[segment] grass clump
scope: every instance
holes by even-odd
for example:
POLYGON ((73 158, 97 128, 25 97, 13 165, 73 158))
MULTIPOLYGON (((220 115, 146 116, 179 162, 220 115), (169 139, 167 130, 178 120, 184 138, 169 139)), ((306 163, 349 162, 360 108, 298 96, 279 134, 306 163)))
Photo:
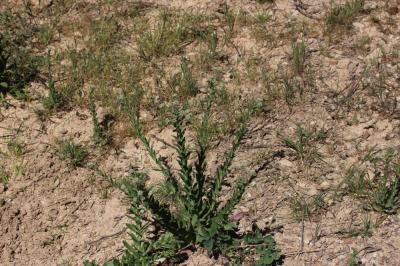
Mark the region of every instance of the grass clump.
POLYGON ((364 216, 362 220, 362 224, 360 228, 356 229, 352 229, 348 232, 351 237, 355 237, 359 236, 366 237, 371 237, 372 235, 372 223, 370 218, 367 214, 366 216, 364 216))
POLYGON ((6 190, 8 187, 8 185, 10 177, 6 170, 5 170, 3 166, 0 165, 0 181, 3 185, 6 190))
POLYGON ((383 157, 372 155, 370 154, 359 163, 352 166, 347 172, 344 181, 347 192, 357 197, 365 200, 369 208, 381 212, 389 214, 396 214, 400 206, 400 163, 398 159, 395 158, 399 156, 393 150, 389 149, 383 157))
POLYGON ((351 29, 352 24, 359 13, 363 10, 364 6, 364 0, 351 0, 353 1, 348 1, 343 5, 333 6, 328 13, 325 20, 327 32, 331 32, 337 30, 343 26, 346 30, 351 29))
POLYGON ((176 93, 179 98, 183 101, 187 100, 191 97, 196 96, 199 91, 197 84, 193 77, 192 72, 189 66, 189 60, 183 57, 181 60, 180 71, 176 74, 171 77, 167 82, 169 87, 171 87, 173 92, 176 93))
POLYGON ((294 104, 295 106, 297 95, 301 96, 303 93, 303 88, 296 80, 286 74, 282 77, 283 97, 290 111, 292 111, 294 104))
POLYGON ((290 206, 293 217, 296 221, 303 221, 311 218, 311 216, 319 212, 321 209, 325 209, 326 204, 324 198, 325 194, 318 194, 314 196, 309 197, 305 197, 305 195, 300 194, 296 193, 296 194, 290 197, 290 206))
POLYGON ((179 50, 186 44, 190 43, 192 41, 193 37, 190 31, 191 20, 189 15, 177 18, 172 14, 166 12, 162 12, 159 17, 159 21, 154 28, 143 33, 138 39, 138 51, 141 57, 146 60, 149 60, 154 57, 166 56, 179 50))
POLYGON ((17 141, 13 140, 7 143, 7 147, 9 154, 17 158, 22 156, 25 152, 25 145, 17 141))
MULTIPOLYGON (((192 153, 187 144, 185 130, 186 119, 183 110, 174 107, 173 114, 173 123, 176 143, 175 148, 178 158, 179 169, 176 174, 171 168, 157 153, 153 148, 149 140, 144 134, 136 112, 132 108, 128 99, 124 98, 123 104, 136 133, 149 155, 165 178, 164 183, 151 187, 145 186, 149 176, 145 173, 136 171, 129 177, 121 182, 117 182, 111 179, 131 200, 130 216, 133 224, 128 225, 131 238, 131 243, 124 242, 125 252, 121 260, 113 260, 114 265, 155 265, 163 259, 173 263, 179 249, 190 247, 195 248, 199 246, 207 249, 211 255, 223 254, 238 264, 251 252, 257 252, 261 258, 257 265, 269 265, 279 260, 280 254, 272 237, 266 235, 257 228, 247 235, 240 235, 237 231, 236 225, 229 222, 229 216, 239 202, 249 183, 255 176, 246 180, 240 179, 235 181, 232 195, 224 204, 221 200, 220 196, 235 154, 247 130, 246 126, 252 112, 250 109, 244 112, 238 129, 235 134, 231 148, 226 153, 225 160, 217 169, 213 177, 208 176, 206 172, 206 159, 210 141, 209 124, 213 96, 209 95, 207 102, 207 107, 200 127, 197 131, 197 149, 195 155, 195 161, 191 164, 192 153), (152 238, 145 237, 151 224, 145 217, 149 214, 153 216, 155 226, 159 229, 152 238)), ((86 265, 96 265, 95 262, 86 262, 86 265)))
POLYGON ((299 125, 296 129, 295 138, 293 139, 289 137, 285 136, 282 139, 283 144, 287 147, 294 151, 297 158, 304 164, 310 165, 318 161, 322 161, 323 155, 319 152, 317 146, 316 148, 316 143, 326 140, 328 136, 328 132, 325 128, 315 129, 317 128, 309 129, 305 128, 299 125))
POLYGON ((360 252, 356 249, 352 248, 352 254, 351 252, 350 256, 347 261, 347 266, 357 266, 362 264, 358 257, 357 257, 359 253, 360 252))
POLYGON ((92 118, 93 131, 93 135, 92 137, 93 141, 96 145, 100 145, 102 146, 110 143, 111 139, 111 136, 106 128, 100 124, 98 118, 97 114, 95 101, 94 96, 94 91, 93 87, 90 91, 89 98, 89 111, 92 118))
POLYGON ((375 210, 390 214, 395 214, 400 205, 400 162, 393 165, 390 163, 392 162, 394 153, 389 151, 384 160, 384 168, 380 175, 377 175, 378 179, 376 185, 373 189, 373 193, 370 197, 370 201, 371 205, 375 210))
POLYGON ((53 77, 50 55, 50 50, 48 53, 48 60, 47 58, 48 64, 48 79, 47 86, 49 91, 48 92, 48 96, 43 100, 43 104, 46 109, 51 110, 56 110, 60 109, 66 105, 66 99, 63 94, 57 91, 55 87, 55 83, 53 77))
POLYGON ((85 160, 88 154, 87 150, 81 145, 76 144, 71 140, 57 140, 56 143, 56 150, 58 155, 60 159, 65 160, 69 163, 68 164, 74 168, 84 166, 85 160))
MULTIPOLYGON (((48 46, 54 39, 56 34, 55 30, 51 24, 45 24, 40 27, 39 26, 37 37, 40 43, 44 45, 44 46, 48 46)), ((55 24, 56 21, 51 22, 55 24)))
POLYGON ((296 74, 299 75, 300 75, 304 72, 306 55, 306 46, 304 42, 304 41, 300 42, 297 42, 292 45, 292 46, 293 66, 296 74))

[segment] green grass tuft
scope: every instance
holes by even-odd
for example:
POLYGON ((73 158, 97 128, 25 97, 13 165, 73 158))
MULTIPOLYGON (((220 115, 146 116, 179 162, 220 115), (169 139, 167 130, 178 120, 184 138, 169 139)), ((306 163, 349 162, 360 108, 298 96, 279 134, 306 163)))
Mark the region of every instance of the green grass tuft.
POLYGON ((88 154, 86 148, 81 145, 76 144, 71 140, 57 140, 56 143, 56 147, 57 155, 58 155, 60 159, 65 160, 69 163, 68 164, 74 168, 84 166, 85 164, 85 160, 88 154))
POLYGON ((341 28, 348 30, 352 28, 352 24, 356 18, 359 13, 363 10, 364 6, 364 0, 350 0, 352 1, 347 1, 344 5, 340 5, 334 6, 330 9, 325 19, 326 27, 327 32, 331 32, 337 30, 341 28))

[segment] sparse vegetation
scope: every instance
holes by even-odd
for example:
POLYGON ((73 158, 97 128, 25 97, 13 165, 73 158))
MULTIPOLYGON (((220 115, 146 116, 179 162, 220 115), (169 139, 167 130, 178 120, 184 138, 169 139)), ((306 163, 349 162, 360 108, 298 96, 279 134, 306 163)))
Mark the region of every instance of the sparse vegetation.
POLYGON ((9 181, 10 178, 8 173, 7 172, 4 168, 4 167, 0 165, 0 181, 3 185, 6 189, 7 188, 9 181))
POLYGON ((358 255, 358 251, 357 250, 353 248, 352 251, 352 252, 347 262, 347 266, 357 266, 361 264, 357 256, 358 255))
POLYGON ((331 32, 341 28, 347 29, 347 30, 352 28, 352 24, 361 11, 363 10, 364 6, 364 0, 349 0, 342 5, 336 5, 331 8, 328 13, 325 20, 326 26, 326 31, 331 32))
MULTIPOLYGON (((9 92, 13 93, 14 95, 20 93, 24 89, 26 84, 33 80, 35 78, 38 71, 38 62, 37 58, 32 55, 29 50, 25 49, 19 45, 15 45, 15 40, 10 39, 15 36, 6 35, 0 32, 0 93, 4 93, 9 92)), ((1 21, 1 14, 0 19, 1 21)))
MULTIPOLYGON (((38 30, 38 38, 40 42, 41 43, 46 46, 48 45, 54 40, 55 36, 55 31, 51 24, 44 24, 46 25, 42 25, 38 30)), ((54 22, 53 23, 54 25, 54 22)))
POLYGON ((51 61, 50 51, 48 51, 48 56, 47 60, 48 66, 48 85, 47 83, 48 91, 48 96, 44 99, 43 104, 46 109, 51 110, 56 110, 61 108, 66 105, 66 99, 64 95, 58 91, 57 91, 55 87, 55 83, 53 79, 53 75, 51 61))
POLYGON ((24 154, 25 150, 25 146, 19 142, 14 140, 7 142, 7 147, 10 155, 14 156, 15 157, 20 157, 24 154))
POLYGON ((301 87, 292 79, 291 79, 286 75, 285 75, 282 80, 283 86, 283 96, 287 105, 291 111, 295 101, 297 92, 301 94, 301 87))
POLYGON ((294 151, 296 155, 300 160, 303 164, 310 165, 315 162, 322 161, 323 157, 316 146, 317 143, 325 140, 328 136, 328 131, 323 128, 317 129, 315 128, 311 129, 307 129, 299 125, 296 129, 296 134, 295 139, 291 139, 287 137, 283 137, 282 141, 284 145, 294 151))
POLYGON ((400 206, 400 189, 399 185, 400 177, 400 165, 396 158, 397 154, 392 150, 388 150, 385 156, 381 157, 373 154, 369 154, 359 163, 352 166, 348 171, 345 177, 345 181, 347 191, 359 198, 364 199, 369 206, 374 210, 390 214, 395 214, 400 206), (368 171, 368 167, 366 167, 366 163, 373 164, 372 171, 368 171), (374 173, 371 177, 370 173, 374 173))
POLYGON ((96 108, 96 106, 94 96, 94 89, 93 87, 90 91, 89 100, 89 109, 92 120, 93 130, 93 134, 92 138, 95 144, 100 145, 104 145, 109 144, 111 140, 111 136, 109 131, 108 130, 108 129, 101 125, 98 119, 96 108))
POLYGON ((306 57, 306 46, 304 42, 304 41, 300 42, 296 42, 292 45, 292 49, 293 65, 294 69, 296 74, 300 75, 304 72, 306 57))
POLYGON ((191 70, 189 68, 188 64, 188 60, 184 57, 181 62, 181 70, 180 77, 177 79, 180 79, 180 94, 184 96, 186 98, 191 96, 195 96, 198 92, 197 84, 193 78, 191 70))
POLYGON ((294 219, 298 221, 302 221, 310 219, 312 215, 313 215, 325 208, 324 194, 320 194, 310 197, 296 193, 290 199, 290 206, 292 214, 294 219))
POLYGON ((389 256, 392 263, 400 265, 400 255, 391 252, 390 244, 395 243, 400 203, 400 101, 398 88, 400 84, 399 7, 392 1, 347 0, 318 2, 281 0, 230 1, 219 3, 211 1, 50 1, 0 1, 0 229, 0 265, 80 265, 145 265, 279 265, 283 263, 357 265, 367 262, 378 265, 389 256), (24 243, 30 243, 27 255, 24 243))
POLYGON ((184 15, 182 16, 166 12, 161 12, 158 21, 153 29, 145 32, 138 38, 138 52, 143 59, 149 60, 154 57, 166 56, 168 54, 177 52, 192 41, 194 37, 191 32, 191 26, 195 17, 190 15, 184 15))
POLYGON ((87 150, 81 145, 77 144, 76 144, 71 140, 57 140, 56 143, 56 150, 58 155, 60 159, 65 160, 67 161, 69 165, 75 168, 76 167, 84 166, 85 160, 88 154, 87 150))

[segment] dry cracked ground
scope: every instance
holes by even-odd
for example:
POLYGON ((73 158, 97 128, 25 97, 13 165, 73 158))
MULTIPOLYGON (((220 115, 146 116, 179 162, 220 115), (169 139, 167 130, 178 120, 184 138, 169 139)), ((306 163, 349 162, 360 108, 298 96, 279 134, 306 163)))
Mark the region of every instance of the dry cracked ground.
MULTIPOLYGON (((283 0, 247 1, 192 0, 146 1, 89 0, 35 1, 3 0, 0 4, 2 15, 0 31, 25 40, 17 44, 43 60, 38 65, 38 75, 25 86, 23 93, 2 94, 0 110, 0 265, 80 265, 87 259, 103 262, 123 254, 122 240, 130 238, 126 229, 128 200, 88 166, 94 165, 115 178, 127 176, 133 168, 148 169, 152 166, 140 142, 136 139, 119 104, 120 92, 128 90, 135 101, 147 134, 158 152, 169 161, 173 160, 173 132, 168 123, 168 113, 173 102, 185 103, 191 115, 190 123, 194 128, 201 112, 201 104, 208 92, 207 81, 212 78, 217 82, 217 103, 213 108, 214 135, 208 163, 210 173, 220 163, 237 126, 240 111, 253 100, 261 106, 251 121, 228 178, 257 173, 236 209, 240 230, 247 231, 254 222, 272 233, 283 256, 283 265, 400 265, 400 195, 394 171, 400 164, 400 4, 397 0, 378 1, 283 0), (88 104, 90 94, 94 98, 100 123, 107 126, 112 137, 112 143, 100 147, 93 142, 93 127, 88 104), (88 152, 75 167, 60 154, 61 139, 80 145, 88 152), (390 190, 396 196, 380 205, 379 200, 390 190), (48 60, 52 67, 53 88, 49 76, 48 60)), ((212 259, 203 250, 197 250, 182 265, 223 265, 224 258, 212 259)), ((229 194, 231 188, 226 185, 224 194, 229 194)))

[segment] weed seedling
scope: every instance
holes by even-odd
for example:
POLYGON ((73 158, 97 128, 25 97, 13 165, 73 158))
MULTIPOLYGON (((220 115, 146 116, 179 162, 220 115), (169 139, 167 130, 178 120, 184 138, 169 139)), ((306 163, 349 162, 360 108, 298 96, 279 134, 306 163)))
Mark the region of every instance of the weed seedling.
POLYGON ((306 219, 310 216, 312 207, 310 202, 307 201, 303 195, 299 196, 298 194, 290 199, 290 206, 292 213, 293 217, 298 221, 302 221, 306 219))
POLYGON ((347 192, 348 192, 356 196, 361 197, 365 196, 367 192, 367 190, 371 188, 371 184, 366 172, 360 169, 357 165, 352 165, 347 171, 345 175, 344 184, 345 182, 347 192))
POLYGON ((306 46, 304 42, 305 41, 299 42, 301 43, 296 42, 292 45, 292 49, 293 65, 295 72, 297 75, 301 75, 304 71, 305 66, 306 54, 306 46))
POLYGON ((185 98, 195 96, 198 92, 198 88, 196 83, 194 79, 193 78, 192 73, 188 65, 188 59, 184 58, 183 57, 181 62, 181 66, 180 81, 181 79, 180 86, 180 94, 184 96, 185 98))
POLYGON ((92 138, 95 144, 98 145, 105 145, 111 142, 111 137, 109 133, 105 128, 101 126, 98 120, 95 101, 94 96, 94 91, 93 87, 90 91, 89 98, 89 111, 92 118, 93 131, 93 135, 92 138))
POLYGON ((35 23, 31 23, 27 19, 16 12, 2 8, 0 12, 0 23, 1 27, 0 40, 0 93, 9 93, 14 96, 24 96, 19 98, 22 100, 27 100, 25 89, 26 85, 33 81, 37 76, 40 63, 39 57, 34 55, 33 50, 29 44, 32 39, 35 23))
POLYGON ((322 141, 327 137, 327 133, 324 128, 317 130, 316 129, 312 130, 308 130, 302 126, 298 126, 296 130, 296 139, 291 139, 287 137, 283 137, 282 140, 284 145, 289 148, 295 152, 298 159, 300 159, 303 164, 306 163, 309 165, 313 163, 318 161, 322 161, 323 157, 322 155, 315 146, 317 142, 322 141))
POLYGON ((186 43, 191 41, 192 37, 189 33, 188 29, 190 25, 190 21, 186 19, 181 17, 176 18, 173 15, 166 12, 162 12, 159 17, 159 21, 153 29, 143 33, 138 39, 138 51, 140 55, 143 59, 149 60, 154 57, 158 57, 165 56, 178 50, 186 43))
POLYGON ((55 35, 55 31, 53 27, 49 24, 44 24, 46 25, 41 26, 38 31, 38 39, 40 42, 41 43, 46 46, 50 44, 53 40, 55 35))
POLYGON ((327 32, 331 32, 340 28, 340 27, 344 27, 346 30, 351 29, 353 22, 359 13, 363 10, 364 6, 364 0, 351 0, 342 5, 333 6, 327 15, 325 20, 327 32))
POLYGON ((0 167, 0 181, 3 185, 5 189, 6 188, 8 187, 9 179, 9 175, 6 171, 1 165, 0 167))
POLYGON ((299 86, 291 79, 287 76, 285 75, 282 80, 283 82, 283 96, 288 107, 289 107, 290 111, 292 111, 293 106, 295 102, 296 94, 297 93, 300 91, 299 86))
POLYGON ((324 194, 320 194, 310 197, 307 198, 303 195, 296 194, 290 198, 290 206, 294 219, 298 221, 303 221, 307 219, 308 219, 319 210, 324 208, 325 207, 324 194))
POLYGON ((354 237, 358 236, 367 237, 371 237, 372 235, 372 224, 370 219, 368 215, 365 215, 363 219, 361 228, 356 229, 352 229, 348 231, 349 236, 354 237))
POLYGON ((225 34, 225 42, 230 42, 234 35, 235 31, 235 26, 237 23, 238 16, 238 12, 234 12, 228 5, 226 2, 222 7, 220 12, 223 14, 222 21, 222 22, 226 27, 223 29, 225 34))
POLYGON ((56 150, 59 157, 63 160, 67 160, 69 165, 70 165, 75 168, 76 167, 84 166, 84 162, 86 157, 87 157, 88 153, 84 147, 76 144, 70 140, 57 140, 56 143, 56 150))
MULTIPOLYGON (((0 93, 4 93, 9 92, 14 95, 25 95, 24 89, 25 85, 32 81, 36 77, 38 70, 38 60, 26 50, 20 47, 16 47, 12 40, 7 39, 1 32, 0 34, 0 93)), ((21 98, 26 99, 26 96, 21 98)))
POLYGON ((392 150, 388 150, 384 158, 370 154, 359 163, 352 166, 347 172, 345 176, 344 182, 346 185, 346 191, 359 198, 366 200, 369 207, 377 211, 389 214, 395 214, 400 206, 400 163, 396 161, 396 156, 399 156, 392 150), (366 166, 366 162, 373 163, 373 171, 368 171, 373 174, 368 175, 366 166))
POLYGON ((389 151, 385 159, 383 173, 379 178, 375 187, 374 187, 370 196, 370 201, 371 205, 375 210, 383 212, 390 214, 394 214, 399 207, 400 201, 400 164, 391 165, 392 160, 394 154, 389 151))
POLYGON ((22 144, 16 141, 10 141, 7 143, 7 147, 9 154, 17 158, 22 156, 25 152, 25 146, 22 144))
POLYGON ((218 49, 217 51, 218 43, 218 35, 216 30, 214 28, 208 35, 207 41, 208 45, 208 53, 210 56, 210 58, 216 58, 218 54, 218 49))
POLYGON ((359 253, 360 252, 356 250, 358 249, 354 249, 353 247, 352 252, 347 262, 347 266, 359 266, 361 264, 357 256, 359 253))
POLYGON ((56 90, 55 85, 53 78, 51 63, 50 55, 50 51, 49 50, 47 59, 48 61, 48 90, 49 88, 48 96, 44 99, 43 104, 47 110, 54 110, 62 108, 66 103, 65 97, 61 93, 56 90))

